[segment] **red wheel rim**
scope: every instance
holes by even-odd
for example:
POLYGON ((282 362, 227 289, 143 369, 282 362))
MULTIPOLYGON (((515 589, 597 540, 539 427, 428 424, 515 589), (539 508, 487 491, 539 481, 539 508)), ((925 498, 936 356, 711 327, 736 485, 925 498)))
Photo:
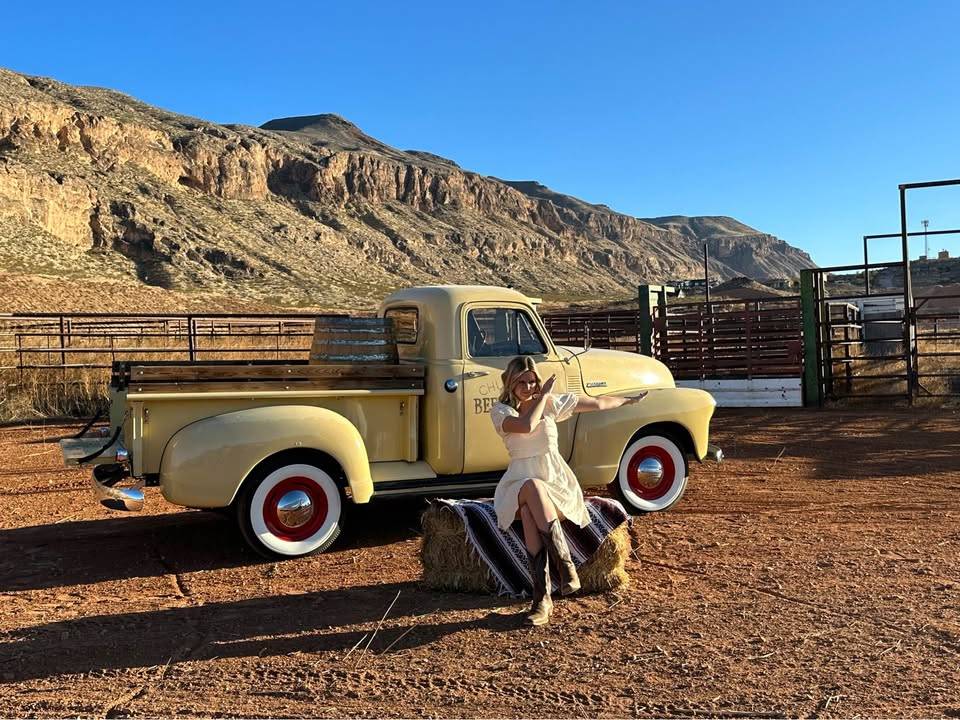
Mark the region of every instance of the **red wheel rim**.
POLYGON ((655 501, 666 495, 675 482, 676 468, 672 455, 665 449, 657 446, 647 446, 638 450, 631 459, 628 466, 628 483, 632 492, 644 500, 649 501, 655 501), (647 459, 654 459, 660 463, 663 469, 662 477, 657 485, 650 487, 643 484, 640 479, 639 468, 642 462, 647 459))
POLYGON ((320 486, 312 479, 301 476, 294 476, 282 480, 270 490, 264 502, 263 513, 265 524, 272 534, 282 540, 294 542, 305 540, 315 534, 323 526, 328 514, 328 504, 326 494, 320 486), (307 523, 297 527, 290 527, 286 525, 279 519, 278 510, 279 502, 287 492, 299 490, 307 494, 313 506, 314 514, 307 523))

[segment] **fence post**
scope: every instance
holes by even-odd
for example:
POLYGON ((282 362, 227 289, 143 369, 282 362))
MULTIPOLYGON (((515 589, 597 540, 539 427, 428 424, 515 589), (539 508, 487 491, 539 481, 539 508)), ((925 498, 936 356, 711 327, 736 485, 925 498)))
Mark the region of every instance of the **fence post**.
POLYGON ((803 340, 803 394, 805 406, 819 406, 822 402, 820 388, 817 334, 818 330, 816 316, 816 307, 817 301, 814 288, 814 269, 803 269, 800 274, 800 282, 803 340))
POLYGON ((194 334, 194 320, 192 315, 187 315, 187 322, 188 344, 188 357, 190 362, 195 361, 194 334))
POLYGON ((669 344, 667 298, 665 286, 657 286, 656 290, 657 294, 657 306, 660 317, 660 326, 661 330, 660 345, 660 359, 664 364, 668 364, 670 360, 670 349, 669 344))
POLYGON ((63 315, 60 315, 59 320, 59 342, 61 351, 60 355, 61 359, 61 367, 65 367, 66 364, 65 359, 65 354, 64 350, 65 346, 65 320, 63 315))
POLYGON ((638 287, 638 294, 639 312, 638 325, 639 345, 641 354, 653 357, 652 347, 653 321, 651 303, 651 286, 645 284, 638 287))

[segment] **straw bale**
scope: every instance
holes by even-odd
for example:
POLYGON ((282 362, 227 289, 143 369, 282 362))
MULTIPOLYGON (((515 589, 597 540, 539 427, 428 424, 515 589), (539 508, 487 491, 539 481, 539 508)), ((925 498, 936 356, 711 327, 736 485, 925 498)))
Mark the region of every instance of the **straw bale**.
MULTIPOLYGON (((430 589, 450 591, 496 593, 497 587, 487 565, 475 552, 467 539, 464 524, 455 511, 448 507, 434 503, 422 515, 423 536, 420 551, 424 585, 430 589)), ((583 593, 594 593, 625 588, 630 582, 624 564, 630 552, 630 539, 627 524, 624 523, 613 531, 604 541, 593 556, 578 569, 583 593)))

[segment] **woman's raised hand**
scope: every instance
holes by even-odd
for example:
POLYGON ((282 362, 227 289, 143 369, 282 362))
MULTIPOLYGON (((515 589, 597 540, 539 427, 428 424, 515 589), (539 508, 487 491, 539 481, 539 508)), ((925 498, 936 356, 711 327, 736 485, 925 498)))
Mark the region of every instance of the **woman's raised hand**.
POLYGON ((540 395, 545 395, 549 394, 552 390, 555 384, 556 380, 556 375, 554 374, 549 377, 542 385, 540 391, 540 395))

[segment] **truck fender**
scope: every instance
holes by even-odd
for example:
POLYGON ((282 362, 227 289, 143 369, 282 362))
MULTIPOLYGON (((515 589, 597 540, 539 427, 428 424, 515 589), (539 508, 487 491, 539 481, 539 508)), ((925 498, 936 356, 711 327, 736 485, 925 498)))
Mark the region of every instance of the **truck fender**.
POLYGON ((373 492, 368 456, 361 436, 356 427, 343 416, 325 408, 296 405, 279 405, 234 411, 196 421, 178 431, 169 441, 163 451, 159 478, 162 493, 167 500, 178 505, 201 508, 224 507, 232 502, 243 482, 254 468, 267 458, 279 452, 299 449, 323 452, 339 465, 354 502, 367 503, 373 492))
MULTIPOLYGON (((662 388, 649 390, 648 396, 638 404, 625 405, 612 410, 585 413, 578 416, 570 465, 583 487, 596 487, 604 485, 615 479, 622 455, 630 442, 643 428, 654 425, 660 430, 674 428, 681 442, 689 441, 687 449, 698 461, 706 455, 709 438, 709 424, 717 402, 708 392, 689 388, 662 388)), ((637 391, 619 391, 624 396, 637 391)))

